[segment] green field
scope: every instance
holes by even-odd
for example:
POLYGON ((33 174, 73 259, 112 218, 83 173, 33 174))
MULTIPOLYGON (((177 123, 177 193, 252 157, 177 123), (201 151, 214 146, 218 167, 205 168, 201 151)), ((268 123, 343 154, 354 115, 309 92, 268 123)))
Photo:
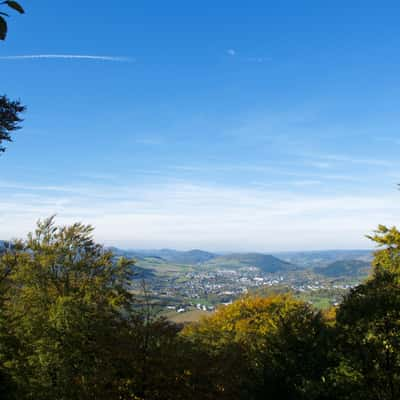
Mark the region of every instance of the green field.
POLYGON ((165 314, 165 318, 166 317, 170 320, 176 323, 185 323, 196 322, 200 320, 201 318, 206 317, 212 315, 212 313, 210 312, 199 310, 190 310, 190 311, 179 313, 173 312, 165 314))

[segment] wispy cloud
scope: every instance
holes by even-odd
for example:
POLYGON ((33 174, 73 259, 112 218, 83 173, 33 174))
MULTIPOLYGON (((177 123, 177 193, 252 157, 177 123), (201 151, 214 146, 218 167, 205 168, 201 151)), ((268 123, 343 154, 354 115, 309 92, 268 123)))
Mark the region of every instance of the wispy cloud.
POLYGON ((366 165, 382 167, 395 167, 399 165, 395 162, 388 160, 372 158, 359 158, 355 156, 346 155, 340 154, 315 154, 308 153, 310 154, 304 154, 304 156, 311 157, 325 161, 340 163, 346 163, 366 165))
POLYGON ((26 60, 49 59, 56 59, 79 60, 101 61, 122 62, 131 62, 135 60, 133 58, 127 57, 112 56, 96 55, 87 55, 65 54, 32 54, 30 55, 20 55, 4 56, 0 56, 0 60, 26 60))
POLYGON ((233 56, 237 55, 237 54, 236 50, 232 49, 227 49, 226 52, 229 56, 233 56))
MULTIPOLYGON (((71 223, 78 220, 95 225, 97 238, 101 241, 131 247, 152 247, 167 246, 185 248, 201 247, 213 250, 247 250, 270 251, 321 248, 369 246, 369 242, 364 240, 364 235, 372 231, 378 223, 392 224, 399 221, 400 207, 396 193, 385 196, 362 193, 345 194, 297 193, 290 189, 257 188, 182 183, 177 184, 137 185, 122 184, 102 185, 84 184, 58 188, 44 187, 13 184, 13 190, 0 189, 0 238, 20 237, 33 228, 35 220, 57 213, 59 223, 71 223)), ((299 185, 317 185, 318 181, 295 181, 299 185)))
MULTIPOLYGON (((218 165, 176 165, 168 167, 168 169, 191 173, 202 173, 219 172, 223 173, 240 172, 263 175, 267 174, 271 177, 277 177, 281 180, 283 176, 290 177, 296 177, 301 179, 300 182, 307 181, 319 182, 324 181, 356 182, 361 183, 366 181, 364 177, 356 176, 352 176, 348 174, 328 173, 327 174, 323 168, 318 173, 301 170, 304 163, 282 163, 281 166, 271 165, 253 165, 249 164, 245 165, 236 164, 218 165)), ((314 165, 307 162, 306 165, 314 165)))

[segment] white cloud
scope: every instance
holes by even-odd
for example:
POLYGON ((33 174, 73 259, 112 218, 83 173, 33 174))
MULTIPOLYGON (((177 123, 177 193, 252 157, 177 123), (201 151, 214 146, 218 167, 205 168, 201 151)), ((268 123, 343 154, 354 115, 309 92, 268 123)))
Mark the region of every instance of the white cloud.
POLYGON ((34 54, 32 55, 24 55, 4 56, 0 56, 0 60, 25 60, 48 59, 57 59, 80 60, 105 61, 122 62, 126 62, 135 61, 131 58, 125 57, 110 56, 96 55, 86 55, 64 54, 34 54))
POLYGON ((299 155, 309 158, 319 159, 324 161, 340 163, 348 163, 353 164, 368 165, 380 167, 398 167, 399 165, 398 163, 389 160, 372 158, 359 158, 355 156, 346 155, 342 154, 329 154, 307 153, 299 153, 299 155))
POLYGON ((316 194, 303 194, 267 188, 254 188, 225 187, 179 183, 180 184, 147 185, 138 187, 126 185, 89 185, 60 187, 52 191, 50 187, 16 186, 12 190, 0 189, 0 238, 21 237, 34 228, 35 220, 57 213, 59 223, 71 223, 79 220, 96 226, 96 236, 99 241, 129 247, 167 247, 186 248, 201 247, 205 249, 243 251, 249 250, 268 251, 333 248, 353 248, 371 246, 364 236, 369 233, 380 223, 391 225, 400 222, 400 203, 396 192, 388 196, 357 194, 340 195, 316 194))
POLYGON ((273 163, 269 165, 246 165, 234 164, 218 165, 210 164, 206 166, 204 165, 180 165, 170 166, 168 169, 186 172, 223 172, 227 173, 236 172, 244 172, 256 174, 269 174, 269 176, 279 178, 279 184, 287 184, 287 181, 282 180, 282 176, 301 178, 305 180, 311 180, 320 182, 324 180, 329 181, 356 182, 360 183, 368 181, 368 179, 364 177, 333 173, 328 173, 324 170, 318 173, 303 171, 304 165, 309 166, 315 166, 314 164, 307 161, 306 163, 300 162, 280 163, 278 167, 273 163), (293 167, 297 168, 295 171, 293 167))

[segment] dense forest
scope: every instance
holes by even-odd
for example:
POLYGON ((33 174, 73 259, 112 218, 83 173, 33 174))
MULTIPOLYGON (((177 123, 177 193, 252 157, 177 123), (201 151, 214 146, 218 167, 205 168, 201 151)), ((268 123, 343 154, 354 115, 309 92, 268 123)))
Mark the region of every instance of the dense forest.
POLYGON ((197 323, 180 326, 154 315, 146 304, 140 303, 130 292, 130 282, 135 271, 134 261, 124 258, 117 258, 108 250, 94 242, 91 227, 77 223, 71 226, 58 226, 52 218, 38 223, 37 229, 25 239, 11 243, 3 251, 0 260, 0 387, 2 399, 257 399, 399 399, 400 390, 400 231, 380 226, 371 239, 382 247, 375 253, 372 274, 365 282, 351 290, 339 307, 322 312, 288 294, 281 294, 268 297, 244 297, 197 323))

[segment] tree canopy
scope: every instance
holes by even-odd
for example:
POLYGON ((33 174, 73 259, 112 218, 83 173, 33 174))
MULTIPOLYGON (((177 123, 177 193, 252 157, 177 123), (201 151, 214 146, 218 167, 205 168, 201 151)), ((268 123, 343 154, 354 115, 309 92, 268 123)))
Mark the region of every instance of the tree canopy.
POLYGON ((95 243, 91 236, 92 228, 78 223, 68 227, 55 226, 54 219, 50 218, 38 224, 36 231, 28 236, 27 240, 15 242, 12 251, 7 251, 0 259, 0 273, 5 278, 1 281, 3 328, 3 336, 11 338, 0 357, 3 361, 3 368, 16 384, 18 398, 60 399, 65 398, 91 398, 95 387, 107 392, 103 386, 113 371, 110 359, 112 352, 110 338, 119 331, 124 324, 122 313, 129 312, 131 297, 129 290, 132 262, 122 258, 116 261, 111 253, 95 243))
POLYGON ((352 387, 351 399, 398 399, 400 395, 400 232, 394 227, 388 228, 382 224, 370 238, 381 247, 375 254, 373 265, 373 272, 370 278, 365 282, 351 290, 338 309, 336 321, 338 351, 342 356, 335 376, 337 383, 342 383, 343 388, 342 393, 352 387))
POLYGON ((278 399, 289 400, 355 400, 368 399, 392 400, 400 398, 400 232, 395 228, 379 227, 371 238, 381 247, 375 254, 372 274, 367 280, 351 290, 339 306, 322 313, 309 304, 294 298, 289 294, 273 294, 266 297, 246 296, 227 306, 222 306, 209 317, 183 328, 147 311, 130 288, 134 264, 132 260, 116 257, 92 238, 93 228, 79 223, 68 226, 57 226, 53 217, 38 223, 37 229, 24 240, 14 241, 0 256, 0 397, 6 399, 73 400, 77 399, 160 400, 245 400, 278 399))

